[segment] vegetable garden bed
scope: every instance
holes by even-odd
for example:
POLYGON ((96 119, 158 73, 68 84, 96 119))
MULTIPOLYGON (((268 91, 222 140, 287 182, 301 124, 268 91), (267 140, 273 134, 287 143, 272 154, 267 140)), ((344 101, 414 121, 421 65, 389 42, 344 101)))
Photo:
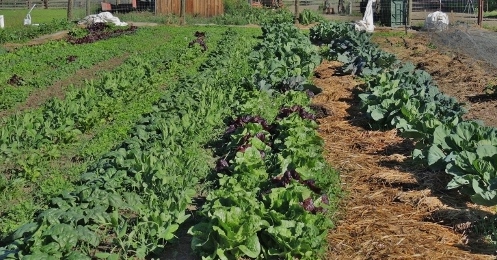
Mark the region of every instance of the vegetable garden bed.
MULTIPOLYGON (((73 185, 54 197, 31 221, 4 238, 2 252, 4 257, 51 257, 71 259, 144 257, 159 253, 164 244, 174 239, 175 232, 188 216, 185 211, 200 187, 210 190, 200 223, 191 229, 193 236, 192 246, 199 254, 209 257, 255 257, 314 258, 323 253, 326 233, 333 224, 330 218, 337 201, 337 175, 324 161, 322 154, 322 140, 315 134, 317 126, 307 107, 311 93, 307 79, 321 59, 306 36, 291 24, 268 25, 263 28, 264 40, 252 50, 255 39, 245 34, 241 36, 231 29, 224 33, 218 48, 214 48, 196 74, 179 76, 176 69, 183 69, 182 64, 191 64, 182 52, 177 59, 145 60, 142 54, 127 59, 140 76, 133 75, 132 70, 116 71, 117 81, 113 74, 103 78, 102 86, 91 82, 74 95, 62 101, 52 100, 41 110, 42 114, 24 113, 21 129, 39 117, 48 122, 70 122, 60 133, 70 136, 54 139, 44 128, 21 135, 17 132, 4 136, 17 138, 16 147, 11 147, 12 141, 7 138, 2 147, 8 158, 17 158, 62 144, 69 144, 97 123, 106 100, 125 101, 134 97, 121 96, 130 91, 145 91, 164 82, 171 71, 180 78, 153 107, 151 112, 142 116, 130 132, 130 138, 93 163, 73 185), (220 139, 215 150, 226 151, 226 156, 218 159, 218 167, 214 168, 204 146, 214 139, 225 121, 237 116, 241 118, 226 133, 228 139, 220 139), (81 97, 91 103, 82 110, 95 109, 84 118, 72 115, 80 113, 74 98, 81 97), (86 97, 102 90, 103 103, 86 97), (248 215, 239 209, 248 207, 258 215, 248 215), (236 211, 242 214, 229 214, 230 219, 213 217, 236 211), (207 235, 209 225, 217 235, 207 235), (233 235, 238 230, 244 231, 243 236, 233 235), (136 85, 132 90, 121 88, 136 85), (29 147, 30 152, 19 152, 29 147), (142 61, 144 68, 137 70, 142 61), (42 140, 42 146, 35 140, 42 140)), ((36 181, 39 171, 22 171, 24 179, 36 181)), ((15 116, 4 125, 17 124, 22 117, 15 116)), ((194 45, 185 54, 199 52, 194 45)), ((30 167, 37 167, 38 162, 34 162, 30 167)), ((112 116, 105 114, 103 120, 112 116)))
MULTIPOLYGON (((349 82, 352 93, 338 89, 329 89, 336 95, 344 95, 350 98, 327 97, 337 105, 338 123, 331 120, 325 135, 336 136, 327 131, 337 131, 343 135, 344 141, 332 140, 332 144, 339 145, 338 149, 331 146, 330 150, 337 150, 331 160, 349 171, 345 176, 353 193, 347 219, 330 237, 335 245, 330 258, 365 257, 379 258, 390 257, 455 258, 488 259, 495 249, 491 241, 495 239, 495 206, 493 182, 495 174, 495 128, 486 127, 479 123, 464 120, 465 109, 455 99, 440 92, 430 75, 410 64, 399 63, 392 55, 382 51, 369 41, 369 36, 347 29, 348 25, 330 23, 311 28, 311 38, 319 43, 330 43, 323 51, 327 57, 341 62, 330 67, 333 79, 340 80, 338 75, 358 75, 359 83, 349 82), (461 252, 461 248, 474 253, 461 252), (436 225, 428 221, 440 221, 436 225), (344 161, 353 165, 344 165, 344 161), (494 207, 484 207, 477 204, 494 207)), ((325 77, 330 74, 324 69, 317 77, 325 77)))
MULTIPOLYGON (((155 43, 155 49, 146 53, 136 51, 135 56, 131 55, 125 63, 109 72, 100 73, 101 77, 83 84, 80 89, 69 89, 64 100, 55 99, 49 100, 39 108, 3 119, 2 160, 1 168, 3 173, 2 188, 4 192, 2 214, 2 228, 6 231, 31 217, 34 212, 46 206, 50 196, 70 186, 70 182, 93 160, 127 136, 127 132, 140 114, 151 110, 151 104, 161 96, 165 87, 177 81, 179 72, 186 76, 195 71, 199 63, 206 59, 205 55, 198 55, 195 49, 188 49, 186 37, 192 33, 179 32, 172 38, 167 35, 176 29, 160 28, 148 28, 148 32, 156 36, 163 35, 165 40, 162 44, 155 43), (70 139, 61 139, 53 136, 58 132, 68 135, 70 129, 73 133, 70 139), (12 127, 17 125, 19 130, 15 132, 12 127), (41 120, 43 124, 38 124, 36 120, 41 120), (13 199, 20 203, 10 203, 13 199), (177 53, 178 49, 185 50, 177 53), (44 181, 38 182, 41 177, 44 181)), ((211 46, 215 47, 218 36, 214 33, 220 29, 208 29, 213 33, 211 46)), ((146 43, 137 36, 136 45, 142 45, 146 43)), ((197 29, 191 28, 193 33, 197 29)))
MULTIPOLYGON (((378 49, 366 34, 357 33, 345 24, 323 23, 310 29, 310 40, 325 47, 312 46, 308 36, 279 16, 275 23, 263 24, 261 38, 258 29, 215 27, 192 27, 168 28, 168 40, 147 53, 131 44, 128 48, 129 56, 119 68, 68 92, 64 100, 51 99, 36 110, 27 111, 5 118, 0 129, 0 143, 3 201, 1 228, 6 231, 1 240, 0 256, 7 258, 111 259, 161 257, 182 230, 189 230, 192 251, 206 259, 330 259, 404 257, 422 256, 427 258, 460 257, 485 260, 486 248, 465 244, 463 235, 456 233, 462 211, 481 217, 493 217, 484 207, 476 207, 468 201, 495 206, 497 198, 493 182, 497 152, 495 130, 464 120, 465 109, 454 99, 440 92, 429 74, 399 62, 394 56, 378 49), (327 162, 338 166, 350 191, 346 212, 337 228, 336 208, 341 197, 338 174, 327 162), (457 227, 453 230, 426 219, 449 221, 457 227), (196 36, 210 47, 202 48, 192 43, 196 36), (70 158, 74 165, 50 169, 70 158), (195 219, 188 220, 192 206, 196 208, 195 219), (342 62, 325 62, 315 71, 324 58, 342 62), (310 80, 313 73, 321 90, 310 80), (64 176, 64 169, 71 169, 71 176, 64 176), (50 186, 52 179, 63 183, 50 186), (363 92, 356 97, 352 90, 363 92), (19 212, 23 218, 15 220, 19 212), (19 200, 25 204, 10 203, 19 200)), ((44 57, 51 47, 65 49, 67 44, 49 43, 41 46, 20 50, 18 57, 44 57)), ((144 41, 142 37, 131 35, 95 42, 88 38, 87 48, 118 46, 124 40, 144 41)), ((158 27, 136 32, 138 36, 149 35, 151 46, 165 29, 158 27)), ((25 79, 17 74, 6 81, 22 85, 25 79)), ((72 63, 77 55, 71 54, 65 60, 72 63)), ((45 76, 48 85, 52 77, 49 70, 45 76)))

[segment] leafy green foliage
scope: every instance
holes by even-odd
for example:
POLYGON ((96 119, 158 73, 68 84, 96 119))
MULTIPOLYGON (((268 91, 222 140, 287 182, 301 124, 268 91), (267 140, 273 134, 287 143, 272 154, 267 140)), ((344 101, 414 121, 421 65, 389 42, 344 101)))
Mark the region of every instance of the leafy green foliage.
POLYGON ((309 39, 297 28, 293 24, 287 23, 269 23, 262 26, 264 40, 257 46, 250 56, 255 73, 250 84, 256 89, 271 92, 275 91, 298 90, 304 89, 304 84, 310 84, 305 80, 310 77, 315 67, 320 64, 321 60, 316 48, 310 44, 309 39), (292 77, 293 84, 284 81, 292 77))
POLYGON ((313 42, 323 44, 328 44, 329 50, 325 58, 332 60, 337 60, 345 64, 342 68, 343 72, 348 74, 364 76, 377 74, 384 69, 388 68, 395 64, 397 60, 394 55, 382 51, 374 44, 370 41, 371 35, 365 32, 356 31, 352 26, 341 23, 333 22, 323 22, 311 28, 310 37, 313 42))
MULTIPOLYGON (((2 158, 0 166, 1 173, 10 176, 7 187, 0 199, 2 218, 0 222, 0 235, 6 236, 20 225, 32 219, 36 211, 46 208, 52 198, 62 191, 70 188, 86 167, 128 137, 128 132, 143 113, 151 111, 153 103, 157 101, 164 92, 163 88, 165 84, 171 85, 178 81, 178 75, 194 74, 199 63, 206 59, 208 55, 198 55, 198 51, 192 50, 176 51, 184 48, 184 35, 191 34, 181 29, 170 42, 156 43, 154 48, 145 53, 140 52, 133 54, 141 57, 131 57, 120 66, 111 71, 100 74, 101 78, 87 81, 81 88, 70 87, 64 101, 56 100, 47 102, 47 106, 35 111, 25 111, 24 114, 46 114, 43 108, 57 109, 58 121, 68 116, 72 119, 85 117, 95 119, 96 123, 86 120, 84 133, 76 135, 70 142, 48 142, 35 149, 37 145, 21 148, 10 155, 2 158), (86 117, 87 110, 94 111, 96 106, 98 111, 90 117, 86 117), (73 102, 86 105, 86 109, 79 109, 73 102), (168 63, 164 64, 164 59, 169 59, 168 63), (126 75, 132 79, 125 79, 126 75)), ((151 28, 158 35, 169 34, 177 28, 151 28)), ((213 47, 219 38, 219 32, 222 28, 208 29, 214 33, 210 40, 213 47)), ((149 44, 139 37, 129 37, 130 45, 137 39, 143 45, 149 44)), ((29 140, 23 139, 20 144, 29 140)), ((142 32, 150 29, 143 28, 142 32)), ((194 32, 196 28, 191 28, 194 32)))
POLYGON ((418 158, 424 158, 431 169, 444 169, 446 173, 450 174, 454 178, 447 184, 448 189, 461 188, 462 192, 470 196, 471 200, 477 204, 488 205, 497 205, 497 188, 496 184, 497 180, 496 172, 497 144, 497 130, 492 127, 486 127, 481 125, 476 122, 464 121, 452 127, 445 125, 439 125, 435 129, 431 139, 423 146, 419 145, 415 151, 418 158))
MULTIPOLYGON (((81 256, 124 258, 131 256, 142 258, 163 247, 164 243, 174 238, 174 233, 187 217, 185 211, 195 193, 195 187, 199 177, 205 176, 210 168, 202 147, 212 136, 215 128, 230 111, 239 82, 248 75, 230 73, 247 65, 243 65, 251 46, 249 42, 239 41, 239 52, 232 52, 225 47, 224 64, 216 64, 216 70, 210 69, 194 78, 186 78, 176 85, 155 105, 151 113, 143 116, 130 133, 130 139, 124 142, 113 151, 105 155, 84 173, 74 191, 66 191, 54 198, 49 208, 38 215, 36 220, 21 227, 10 237, 6 247, 2 248, 2 256, 7 257, 45 257, 68 258, 81 256), (218 86, 223 86, 223 90, 219 91, 218 86)), ((227 44, 239 36, 228 33, 223 41, 227 44)), ((117 92, 112 88, 111 94, 117 92)))
POLYGON ((390 56, 381 53, 370 41, 368 35, 343 30, 344 26, 326 24, 317 26, 311 30, 311 37, 317 41, 326 40, 332 42, 329 46, 329 57, 344 62, 344 70, 363 76, 367 82, 364 89, 365 93, 359 94, 363 111, 380 127, 394 127, 400 130, 402 136, 413 139, 417 144, 413 152, 413 158, 418 160, 427 165, 434 170, 443 170, 454 178, 447 185, 448 189, 458 188, 464 193, 468 195, 474 203, 485 205, 497 205, 497 178, 496 174, 497 146, 497 129, 490 127, 486 127, 476 122, 468 121, 463 121, 462 117, 466 111, 453 97, 449 97, 440 92, 428 73, 420 70, 415 70, 412 64, 400 65, 390 56))
POLYGON ((314 178, 324 172, 327 167, 322 156, 322 141, 315 130, 317 126, 314 121, 302 118, 296 111, 283 117, 278 116, 272 126, 267 125, 265 120, 256 117, 243 119, 247 121, 259 121, 256 123, 236 124, 239 128, 232 132, 231 125, 227 132, 231 141, 223 148, 224 154, 220 159, 223 163, 217 168, 219 179, 219 189, 209 195, 201 213, 205 220, 190 229, 189 233, 193 235, 192 248, 206 259, 228 259, 246 256, 253 258, 269 257, 315 259, 323 247, 327 229, 333 226, 328 215, 317 212, 329 207, 328 194, 322 195, 314 184, 314 178), (306 180, 301 182, 291 181, 280 182, 286 175, 279 175, 291 169, 295 172, 291 175, 297 179, 306 180), (284 186, 277 188, 270 183, 277 183, 284 186), (235 150, 236 156, 230 156, 235 150), (263 129, 269 129, 270 133, 263 129))
POLYGON ((300 24, 304 25, 308 25, 314 23, 323 21, 324 19, 320 14, 315 11, 307 9, 303 9, 299 14, 298 20, 300 24))
MULTIPOLYGON (((144 49, 156 49, 163 45, 149 40, 130 44, 129 38, 118 37, 110 39, 101 44, 87 44, 80 46, 76 46, 65 41, 51 41, 44 44, 33 46, 23 46, 11 51, 4 55, 0 55, 0 63, 7 65, 0 68, 0 109, 14 108, 17 104, 26 100, 30 93, 37 89, 47 88, 59 80, 64 80, 69 83, 76 72, 82 69, 89 69, 101 62, 107 61, 111 64, 119 61, 119 57, 124 60, 126 55, 145 52, 144 49), (9 84, 9 81, 15 76, 21 78, 20 84, 9 84)), ((137 37, 150 38, 158 33, 156 31, 161 29, 147 28, 136 31, 137 37)), ((175 45, 173 50, 178 50, 182 45, 175 45)), ((168 54, 164 56, 171 56, 172 51, 165 50, 168 54)), ((94 73, 102 73, 106 71, 97 71, 94 73)))
MULTIPOLYGON (((316 259, 326 242, 324 236, 333 223, 325 212, 335 207, 333 203, 336 187, 337 174, 326 165, 322 156, 322 142, 315 131, 317 126, 307 108, 293 105, 306 105, 310 100, 305 93, 296 91, 307 89, 305 79, 313 72, 312 59, 316 66, 320 60, 315 50, 301 43, 295 43, 295 50, 304 49, 303 53, 296 56, 285 50, 285 63, 297 58, 305 61, 307 65, 296 65, 292 68, 298 73, 290 77, 282 77, 279 86, 281 93, 251 92, 242 82, 253 77, 254 60, 247 59, 254 39, 241 36, 229 30, 196 76, 180 78, 153 107, 151 112, 143 115, 129 133, 129 138, 101 157, 86 169, 75 186, 52 198, 51 203, 30 222, 22 226, 3 241, 0 255, 4 258, 25 258, 104 259, 143 258, 159 252, 164 245, 175 238, 175 232, 188 217, 185 211, 196 191, 198 181, 208 176, 212 169, 211 160, 206 154, 204 144, 213 139, 224 118, 232 116, 233 111, 252 114, 257 110, 272 117, 271 124, 258 116, 242 123, 226 137, 225 153, 216 179, 219 189, 210 193, 201 214, 205 220, 189 230, 194 236, 193 248, 207 258, 232 258, 247 257, 316 259), (254 104, 259 100, 270 100, 271 107, 254 104)), ((105 84, 67 98, 82 98, 84 107, 73 106, 57 100, 51 101, 45 110, 32 116, 53 116, 50 121, 62 125, 68 122, 74 126, 59 136, 52 137, 44 145, 36 144, 40 139, 32 132, 34 143, 39 149, 54 148, 54 144, 76 141, 81 134, 76 132, 72 137, 70 129, 85 131, 92 129, 103 119, 110 122, 113 116, 110 111, 136 97, 125 96, 133 86, 143 94, 172 77, 163 77, 163 71, 178 71, 194 62, 185 57, 196 51, 192 49, 174 59, 170 57, 146 62, 146 57, 130 59, 130 64, 138 70, 134 75, 128 70, 105 77, 105 84), (136 75, 141 84, 131 85, 128 78, 136 75), (91 100, 92 96, 102 96, 97 101, 91 100)), ((38 178, 37 160, 28 160, 29 175, 38 178)), ((49 156, 58 157, 56 149, 49 156)))
POLYGON ((309 38, 313 43, 321 45, 322 44, 326 44, 330 43, 334 39, 342 37, 353 31, 353 26, 347 23, 335 22, 327 21, 329 22, 322 22, 310 28, 309 38))
POLYGON ((406 133, 405 136, 416 137, 416 133, 419 133, 418 139, 421 139, 423 132, 429 131, 427 122, 435 126, 441 123, 454 125, 462 120, 462 115, 466 112, 462 105, 453 98, 447 96, 439 91, 438 87, 433 83, 429 74, 420 70, 415 70, 413 64, 406 64, 404 66, 384 72, 369 80, 366 84, 365 89, 365 93, 359 94, 361 101, 361 106, 371 118, 381 126, 388 126, 397 128, 406 133), (430 120, 438 119, 439 123, 430 120))
POLYGON ((205 259, 236 259, 243 257, 271 259, 314 259, 319 258, 324 246, 327 230, 333 226, 329 215, 324 213, 335 206, 329 199, 337 195, 336 174, 325 162, 322 154, 323 140, 317 135, 315 117, 304 106, 310 103, 308 95, 302 92, 305 81, 314 68, 311 57, 317 53, 309 47, 310 42, 302 40, 293 44, 291 38, 300 39, 302 35, 288 24, 263 26, 263 41, 249 59, 256 69, 253 71, 255 79, 276 75, 261 71, 267 62, 280 62, 292 55, 309 64, 303 68, 297 64, 281 64, 282 68, 293 66, 299 69, 298 73, 291 76, 274 77, 263 83, 267 87, 256 88, 256 94, 250 93, 239 98, 243 100, 236 111, 239 116, 230 122, 224 136, 217 141, 219 157, 215 169, 217 184, 217 190, 209 194, 200 214, 203 218, 201 222, 189 229, 189 233, 193 235, 192 248, 205 259), (286 49, 278 47, 278 43, 289 43, 297 48, 286 49), (256 114, 271 116, 268 120, 256 114))
POLYGON ((43 35, 54 33, 59 31, 71 29, 77 26, 66 19, 54 19, 48 23, 42 23, 38 26, 32 26, 20 28, 7 28, 0 30, 0 44, 8 42, 23 42, 37 37, 43 35))

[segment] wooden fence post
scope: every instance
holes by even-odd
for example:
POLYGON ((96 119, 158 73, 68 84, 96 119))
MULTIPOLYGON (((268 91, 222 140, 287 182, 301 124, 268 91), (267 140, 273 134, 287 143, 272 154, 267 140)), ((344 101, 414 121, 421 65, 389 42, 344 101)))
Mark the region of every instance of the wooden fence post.
POLYGON ((73 11, 73 0, 68 0, 67 13, 67 19, 68 21, 72 21, 73 11))
POLYGON ((181 20, 181 24, 185 25, 186 23, 186 19, 185 15, 186 9, 186 0, 181 0, 181 7, 180 14, 181 20))
POLYGON ((478 19, 477 24, 478 22, 479 27, 482 27, 483 13, 484 2, 483 0, 479 0, 478 11, 478 19))
POLYGON ((91 13, 91 0, 86 0, 86 16, 89 16, 91 13))
POLYGON ((299 5, 298 0, 295 0, 295 12, 294 23, 297 24, 298 24, 298 16, 299 12, 298 3, 299 5))

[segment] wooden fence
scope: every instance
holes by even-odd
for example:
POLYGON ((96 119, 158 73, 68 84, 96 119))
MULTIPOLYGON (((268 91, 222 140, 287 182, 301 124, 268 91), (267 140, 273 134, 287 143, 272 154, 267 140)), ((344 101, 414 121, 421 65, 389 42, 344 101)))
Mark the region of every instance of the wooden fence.
MULTIPOLYGON (((197 15, 209 17, 223 14, 224 8, 222 0, 186 0, 186 13, 192 15, 197 15)), ((181 8, 181 0, 156 0, 156 14, 174 14, 179 15, 181 8)))

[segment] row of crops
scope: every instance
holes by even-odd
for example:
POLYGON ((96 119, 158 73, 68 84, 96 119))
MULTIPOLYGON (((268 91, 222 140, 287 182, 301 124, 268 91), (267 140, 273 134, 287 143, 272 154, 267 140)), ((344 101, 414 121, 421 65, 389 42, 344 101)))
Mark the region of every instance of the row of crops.
MULTIPOLYGON (((262 258, 300 258, 313 259, 324 250, 326 232, 332 225, 329 214, 335 210, 337 193, 337 174, 326 164, 322 155, 323 144, 316 131, 317 123, 307 106, 313 93, 308 80, 313 70, 320 62, 320 56, 307 37, 291 24, 268 24, 263 27, 263 38, 261 42, 247 33, 240 34, 229 28, 216 45, 209 45, 210 53, 195 73, 185 75, 168 85, 167 91, 152 107, 151 112, 142 115, 129 132, 129 138, 94 162, 70 188, 53 197, 44 210, 2 240, 1 254, 4 258, 42 259, 51 257, 69 259, 117 259, 130 257, 144 258, 149 255, 159 255, 165 244, 174 239, 178 229, 188 217, 187 208, 204 188, 209 192, 200 214, 200 221, 190 229, 194 251, 208 259, 231 259, 241 257, 262 258)), ((171 79, 168 73, 178 74, 178 64, 191 62, 184 56, 165 60, 162 55, 176 51, 163 47, 152 53, 131 57, 119 70, 104 77, 101 82, 90 82, 64 100, 52 100, 40 110, 9 118, 7 122, 17 127, 4 127, 2 153, 10 160, 35 151, 46 150, 75 140, 84 132, 112 117, 109 111, 156 89, 171 79)))
POLYGON ((474 203, 485 205, 497 205, 497 128, 484 126, 481 122, 463 120, 462 117, 466 111, 454 98, 441 93, 429 74, 421 70, 416 70, 411 63, 402 63, 393 56, 381 50, 370 41, 370 35, 354 31, 347 24, 331 23, 323 23, 311 29, 311 38, 315 43, 328 43, 326 54, 327 58, 343 62, 343 72, 360 76, 366 82, 359 97, 363 111, 371 120, 374 125, 382 129, 397 128, 402 136, 414 141, 413 159, 436 171, 442 170, 453 177, 447 185, 448 190, 458 188, 464 193, 468 195, 474 203))
MULTIPOLYGON (((15 107, 19 103, 24 102, 29 95, 35 90, 44 88, 51 85, 58 80, 65 79, 75 74, 78 70, 90 68, 100 62, 108 62, 109 57, 121 57, 130 53, 138 53, 154 47, 157 43, 153 41, 143 41, 142 44, 128 44, 128 37, 116 37, 109 40, 104 43, 86 44, 74 44, 86 40, 88 43, 88 36, 94 39, 103 33, 108 35, 112 32, 117 33, 113 29, 97 28, 101 30, 94 30, 89 34, 81 29, 82 33, 76 33, 76 29, 69 34, 73 36, 66 41, 53 41, 46 44, 24 47, 17 50, 0 55, 0 63, 4 65, 0 67, 0 109, 7 109, 15 107)), ((150 31, 142 31, 137 32, 136 37, 141 37, 146 38, 150 37, 150 31)))
MULTIPOLYGON (((496 205, 495 180, 497 153, 497 132, 476 122, 462 120, 465 111, 460 103, 440 92, 427 73, 401 62, 371 43, 369 34, 357 32, 347 24, 326 22, 311 28, 309 37, 290 23, 275 22, 262 25, 262 38, 248 29, 205 28, 208 51, 187 47, 189 41, 181 27, 171 42, 155 47, 153 51, 145 52, 130 45, 125 49, 133 54, 115 71, 105 74, 97 81, 88 81, 82 88, 69 91, 65 100, 53 99, 37 110, 5 118, 0 129, 1 166, 18 165, 22 169, 12 173, 35 183, 43 173, 35 167, 44 161, 60 158, 60 152, 81 140, 81 136, 104 124, 111 124, 124 108, 146 99, 144 111, 128 129, 127 138, 92 162, 69 187, 53 194, 48 203, 0 241, 0 257, 10 259, 111 259, 160 257, 167 244, 174 241, 180 227, 189 228, 192 250, 205 259, 318 259, 324 255, 327 231, 333 227, 332 217, 340 193, 337 174, 323 159, 323 141, 317 134, 318 123, 309 106, 311 98, 319 91, 309 79, 323 58, 343 62, 342 72, 360 76, 364 81, 360 98, 363 111, 377 128, 397 128, 402 136, 412 139, 416 144, 412 157, 434 170, 442 169, 453 177, 447 188, 461 188, 477 204, 496 205), (189 206, 202 199, 193 221, 187 223, 189 206)), ((20 60, 45 54, 49 48, 44 46, 20 50, 12 57, 20 60)), ((100 44, 104 48, 106 41, 86 45, 78 50, 84 52, 100 44)), ((38 75, 46 81, 40 87, 51 83, 51 71, 38 75)), ((48 43, 56 48, 71 48, 69 43, 48 43)), ((81 55, 72 50, 66 53, 54 51, 64 57, 81 55)), ((136 33, 157 35, 156 28, 136 33)), ((119 44, 117 38, 107 42, 119 44)))
MULTIPOLYGON (((65 94, 65 99, 51 99, 37 109, 8 117, 2 119, 0 129, 0 169, 2 173, 0 177, 0 188, 2 192, 0 208, 2 215, 0 222, 2 237, 16 227, 32 218, 34 212, 44 208, 50 198, 73 185, 71 184, 90 163, 124 139, 136 120, 144 113, 152 110, 152 104, 162 96, 164 87, 178 82, 177 74, 191 75, 196 73, 196 68, 208 57, 198 54, 198 49, 187 48, 188 39, 196 28, 185 30, 178 28, 144 28, 132 37, 126 35, 127 47, 122 47, 124 51, 142 46, 156 45, 147 52, 137 51, 133 53, 119 66, 108 72, 100 71, 97 78, 83 82, 81 88, 70 88, 65 94), (168 41, 156 43, 152 36, 168 38, 168 41)), ((222 29, 213 28, 208 32, 212 33, 210 46, 215 48, 222 29)), ((87 45, 66 54, 77 56, 85 55, 87 45)), ((43 51, 32 53, 31 58, 42 58, 47 50, 39 47, 43 51)), ((28 46, 10 54, 21 56, 27 53, 28 46)), ((103 49, 108 41, 111 46, 118 39, 97 43, 103 49)), ((66 44, 60 44, 61 52, 65 52, 66 44)), ((250 36, 254 29, 245 33, 250 36)), ((50 48, 49 53, 58 53, 50 48)), ((22 91, 23 86, 16 89, 22 91)))

